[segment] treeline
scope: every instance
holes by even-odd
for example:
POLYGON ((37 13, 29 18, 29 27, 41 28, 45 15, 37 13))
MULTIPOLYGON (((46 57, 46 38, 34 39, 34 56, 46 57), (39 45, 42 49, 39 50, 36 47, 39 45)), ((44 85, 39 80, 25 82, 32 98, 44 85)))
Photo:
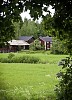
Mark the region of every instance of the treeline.
POLYGON ((15 28, 14 31, 15 29, 15 37, 16 39, 20 37, 18 36, 32 36, 32 35, 36 38, 41 35, 43 35, 44 37, 45 33, 45 32, 43 28, 42 24, 36 23, 33 21, 25 19, 24 22, 15 22, 13 23, 15 28))
MULTIPOLYGON (((55 26, 53 17, 50 16, 52 15, 47 15, 42 21, 41 23, 38 23, 38 21, 36 22, 33 20, 29 20, 25 18, 23 23, 22 21, 17 22, 13 22, 15 34, 15 39, 17 39, 21 36, 32 36, 32 34, 35 38, 36 39, 40 36, 52 36, 53 38, 53 42, 51 50, 51 53, 56 54, 67 54, 65 41, 63 40, 57 39, 61 37, 59 37, 60 33, 59 35, 60 32, 57 32, 59 31, 54 28, 55 26)), ((34 51, 36 47, 37 48, 39 49, 39 50, 43 48, 40 47, 40 43, 38 42, 36 42, 37 46, 36 44, 37 47, 34 46, 34 44, 32 44, 31 49, 33 48, 34 51)))
POLYGON ((29 20, 25 18, 23 23, 22 21, 17 22, 13 22, 15 34, 15 36, 16 40, 19 36, 31 36, 32 35, 36 38, 40 36, 48 36, 46 35, 50 36, 52 33, 53 29, 52 24, 53 20, 51 19, 53 19, 50 15, 46 16, 49 18, 45 19, 40 23, 39 24, 37 20, 36 23, 34 20, 30 20, 29 18, 29 20), (47 23, 47 21, 48 21, 48 22, 47 23))

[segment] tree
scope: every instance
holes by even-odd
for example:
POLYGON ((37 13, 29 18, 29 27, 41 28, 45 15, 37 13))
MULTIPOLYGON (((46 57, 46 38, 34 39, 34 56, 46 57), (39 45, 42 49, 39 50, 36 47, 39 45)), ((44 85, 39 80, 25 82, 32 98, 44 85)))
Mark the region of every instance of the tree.
POLYGON ((44 35, 47 36, 47 35, 50 36, 55 36, 56 34, 54 27, 54 21, 53 17, 49 14, 47 14, 45 18, 44 18, 42 22, 42 26, 44 31, 44 35))
POLYGON ((32 35, 36 38, 37 37, 37 33, 38 27, 37 27, 35 22, 30 20, 24 19, 24 22, 22 28, 21 26, 20 34, 23 36, 31 36, 32 35))
POLYGON ((56 90, 55 90, 57 95, 57 99, 55 100, 72 100, 72 94, 71 96, 72 92, 72 58, 68 57, 64 58, 66 59, 62 59, 59 63, 59 66, 62 66, 63 71, 62 69, 58 74, 57 72, 57 76, 59 79, 59 83, 60 84, 56 85, 56 90))
POLYGON ((21 29, 23 25, 23 22, 21 21, 17 21, 19 22, 11 22, 13 23, 15 35, 14 36, 15 39, 19 39, 19 36, 21 36, 21 29))
POLYGON ((30 49, 33 50, 44 50, 44 46, 41 46, 41 44, 39 40, 40 39, 36 39, 30 46, 30 49))
POLYGON ((70 0, 65 0, 67 1, 58 2, 58 6, 57 4, 55 8, 56 11, 54 17, 55 25, 55 29, 56 27, 59 31, 59 37, 62 41, 63 40, 65 39, 68 52, 71 54, 72 52, 72 41, 71 43, 72 39, 72 34, 71 36, 72 32, 72 12, 71 14, 72 8, 72 1, 70 0))
POLYGON ((14 27, 12 21, 13 20, 18 21, 16 20, 20 19, 20 16, 19 15, 23 8, 22 9, 23 6, 21 2, 18 1, 20 0, 13 0, 15 1, 11 0, 0 0, 0 46, 5 42, 6 42, 11 39, 15 36, 14 27))
MULTIPOLYGON (((64 40, 65 38, 67 47, 69 53, 72 54, 72 1, 70 0, 0 0, 0 26, 1 24, 0 29, 0 44, 2 44, 4 42, 10 40, 8 39, 12 39, 13 36, 14 38, 14 28, 12 23, 12 19, 13 20, 17 21, 20 17, 19 15, 22 11, 24 6, 25 10, 30 9, 31 18, 32 16, 35 19, 40 17, 40 16, 44 17, 42 11, 45 10, 43 11, 48 11, 50 13, 47 8, 48 8, 49 5, 53 5, 52 6, 55 10, 54 20, 55 24, 54 27, 58 29, 59 31, 59 37, 62 41, 62 39, 64 40), (43 8, 43 5, 47 5, 45 6, 43 8)), ((64 87, 66 86, 66 89, 65 88, 63 92, 65 93, 65 89, 66 91, 68 89, 67 85, 70 82, 72 84, 72 77, 71 77, 71 78, 69 81, 67 78, 67 82, 68 81, 64 87)), ((72 70, 72 66, 70 67, 69 68, 69 69, 71 73, 68 73, 70 77, 71 75, 72 76, 72 70)), ((67 97, 67 100, 72 100, 72 98, 70 95, 68 99, 67 97)), ((72 88, 71 84, 70 86, 69 84, 70 87, 69 90, 71 91, 70 89, 72 88)), ((66 100, 66 97, 65 99, 63 98, 59 100, 66 100)), ((61 87, 63 84, 59 87, 61 88, 61 87)), ((62 91, 61 89, 60 93, 62 91)), ((67 91, 66 94, 68 94, 67 91)), ((63 94, 62 98, 64 96, 63 94)), ((67 71, 65 72, 67 73, 67 71)), ((66 80, 66 77, 65 78, 66 80)))
POLYGON ((68 54, 67 51, 66 46, 64 41, 62 41, 56 37, 55 37, 51 40, 53 41, 51 49, 51 53, 54 54, 68 54))
POLYGON ((32 21, 25 18, 24 20, 25 21, 21 23, 21 21, 17 22, 13 22, 13 24, 15 28, 14 29, 15 35, 15 39, 17 39, 21 36, 29 36, 33 35, 35 37, 33 38, 38 38, 40 36, 44 36, 45 31, 43 29, 42 24, 40 24, 32 20, 32 21))
MULTIPOLYGON (((12 21, 11 23, 12 19, 16 21, 20 18, 20 15, 18 15, 22 12, 23 8, 23 6, 25 10, 30 9, 31 18, 32 16, 35 19, 40 17, 40 16, 44 17, 43 14, 43 10, 48 12, 50 13, 47 8, 48 8, 49 5, 53 5, 52 6, 55 10, 55 17, 54 15, 55 23, 56 23, 55 26, 56 27, 59 29, 64 30, 66 32, 63 36, 64 39, 66 37, 71 40, 68 42, 69 45, 69 43, 72 39, 71 39, 72 35, 71 36, 72 28, 72 4, 71 0, 65 0, 61 1, 55 0, 0 0, 0 26, 1 24, 0 31, 0 37, 1 37, 0 41, 7 41, 8 39, 13 37, 14 35, 12 21), (47 6, 44 6, 45 5, 47 6)), ((70 50, 72 46, 69 46, 70 50)), ((72 45, 71 43, 70 45, 72 45)))

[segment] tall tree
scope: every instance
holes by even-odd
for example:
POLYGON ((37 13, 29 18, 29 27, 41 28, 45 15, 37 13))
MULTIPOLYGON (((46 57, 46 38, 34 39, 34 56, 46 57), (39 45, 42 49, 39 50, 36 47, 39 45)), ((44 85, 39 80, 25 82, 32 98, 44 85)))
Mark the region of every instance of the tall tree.
POLYGON ((35 22, 30 20, 24 19, 24 22, 22 28, 21 26, 21 31, 20 31, 22 36, 23 35, 26 36, 24 35, 28 36, 32 36, 30 35, 36 36, 37 28, 36 23, 35 22))
MULTIPOLYGON (((56 22, 55 26, 59 29, 61 29, 67 32, 65 33, 63 38, 68 37, 70 40, 69 42, 71 42, 71 39, 70 37, 72 36, 71 34, 72 30, 72 1, 70 0, 65 0, 61 1, 57 0, 0 0, 0 26, 1 24, 0 31, 0 41, 7 41, 8 39, 13 37, 14 35, 12 22, 11 21, 12 19, 17 20, 21 17, 19 15, 22 11, 24 6, 25 10, 30 9, 31 18, 32 16, 35 20, 35 18, 39 18, 39 16, 42 16, 43 18, 43 10, 49 12, 47 8, 48 8, 49 5, 53 5, 52 6, 55 10, 55 14, 54 19, 55 17, 55 24, 56 22), (45 5, 47 6, 44 6, 45 5)), ((72 49, 71 48, 72 46, 68 48, 72 49)), ((71 45, 72 45, 72 44, 69 44, 71 45)))
POLYGON ((18 39, 19 37, 20 35, 21 37, 21 27, 23 26, 23 22, 21 21, 17 21, 19 22, 12 22, 14 27, 14 30, 15 34, 14 39, 18 39))
MULTIPOLYGON (((60 29, 59 36, 61 39, 65 39, 67 43, 66 44, 69 52, 72 53, 72 1, 70 0, 0 0, 0 44, 6 41, 7 41, 14 36, 14 28, 12 23, 12 19, 16 21, 17 20, 21 17, 19 15, 23 9, 24 6, 25 10, 30 9, 31 18, 32 17, 34 17, 34 19, 39 18, 41 15, 43 18, 43 12, 41 11, 45 10, 43 11, 47 11, 49 12, 47 8, 48 8, 49 5, 53 5, 52 6, 55 10, 54 21, 55 19, 55 26, 59 31, 60 29), (43 5, 47 5, 45 6, 43 8, 43 5)), ((72 100, 72 96, 68 94, 72 94, 72 64, 68 63, 72 60, 68 59, 64 61, 66 62, 65 63, 63 67, 67 67, 66 73, 62 76, 63 80, 62 78, 61 84, 59 88, 62 90, 58 92, 61 93, 57 95, 60 97, 61 95, 61 98, 59 99, 58 97, 58 100, 68 100, 72 100)))
POLYGON ((54 18, 49 14, 47 14, 45 18, 44 18, 42 22, 42 26, 44 31, 44 35, 47 36, 47 35, 50 36, 55 36, 56 34, 55 35, 56 31, 55 33, 54 22, 54 18))
POLYGON ((20 21, 18 22, 13 22, 14 28, 15 26, 14 30, 15 34, 15 38, 18 39, 20 35, 21 36, 31 36, 32 35, 36 38, 40 37, 38 36, 42 36, 47 35, 45 33, 45 29, 44 31, 43 26, 41 22, 40 24, 32 20, 32 21, 25 18, 24 21, 23 23, 22 21, 22 25, 20 21))
POLYGON ((6 42, 11 39, 15 36, 14 27, 12 23, 12 20, 18 21, 16 20, 20 19, 19 13, 20 15, 20 13, 23 9, 23 3, 22 5, 21 1, 17 0, 0 0, 0 44, 3 44, 1 43, 6 42))

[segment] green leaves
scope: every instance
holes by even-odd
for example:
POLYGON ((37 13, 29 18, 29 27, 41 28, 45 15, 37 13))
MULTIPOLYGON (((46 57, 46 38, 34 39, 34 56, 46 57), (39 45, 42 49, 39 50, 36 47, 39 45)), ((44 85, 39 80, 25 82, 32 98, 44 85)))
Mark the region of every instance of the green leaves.
MULTIPOLYGON (((1 37, 6 37, 4 38, 8 37, 9 38, 5 40, 8 41, 6 40, 10 39, 14 36, 13 27, 11 27, 9 26, 13 24, 11 22, 12 20, 16 21, 20 20, 20 15, 19 15, 23 10, 24 6, 26 11, 28 8, 30 11, 31 16, 34 20, 39 18, 40 16, 43 17, 43 10, 46 11, 48 11, 48 9, 47 9, 49 5, 52 5, 55 10, 55 12, 53 20, 54 28, 58 30, 62 30, 66 33, 62 33, 64 34, 62 38, 60 39, 66 39, 66 41, 67 41, 72 38, 72 34, 71 36, 72 30, 72 1, 70 0, 68 0, 64 1, 66 0, 61 1, 53 0, 5 0, 7 1, 3 0, 0 0, 0 26, 1 24, 0 31, 1 37), (6 29, 8 29, 8 32, 6 32, 5 27, 9 27, 6 29), (11 30, 10 28, 12 28, 12 32, 11 30), (5 33, 6 35, 3 34, 5 33)), ((49 26, 47 22, 46 27, 46 31, 48 28, 49 27, 52 25, 49 26)), ((72 47, 72 46, 68 46, 71 48, 71 51, 70 49, 68 50, 71 54, 72 47)), ((3 40, 4 42, 6 41, 4 40, 3 40)), ((50 15, 50 12, 49 13, 50 15)))
POLYGON ((66 57, 66 58, 61 60, 61 64, 59 64, 64 66, 62 67, 64 70, 59 72, 58 74, 57 72, 57 77, 60 78, 60 82, 59 83, 56 87, 56 91, 55 89, 57 96, 57 100, 71 100, 72 98, 72 96, 69 94, 72 93, 72 84, 71 86, 72 82, 72 58, 70 57, 66 57))
MULTIPOLYGON (((11 21, 13 20, 18 21, 16 20, 20 19, 20 15, 19 15, 23 8, 22 3, 20 2, 17 1, 19 0, 10 1, 12 0, 8 0, 4 1, 4 0, 0 3, 1 7, 0 5, 0 22, 1 28, 0 26, 1 33, 0 31, 1 36, 3 36, 6 38, 6 37, 7 36, 10 40, 13 36, 14 38, 14 33, 13 26, 11 21), (5 37, 5 35, 3 35, 3 34, 3 30, 6 35, 5 37), (20 3, 17 5, 15 4, 20 3), (9 34, 10 34, 10 35, 9 36, 9 34)), ((7 38, 6 42, 8 40, 7 38)), ((6 41, 4 40, 3 40, 4 42, 6 41)))

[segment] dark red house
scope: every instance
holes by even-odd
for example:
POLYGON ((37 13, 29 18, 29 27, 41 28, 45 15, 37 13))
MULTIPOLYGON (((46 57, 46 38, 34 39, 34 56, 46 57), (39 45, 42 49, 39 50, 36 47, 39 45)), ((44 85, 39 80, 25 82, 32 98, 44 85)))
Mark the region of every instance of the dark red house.
POLYGON ((41 45, 44 45, 45 49, 45 50, 49 50, 51 48, 52 44, 52 37, 47 36, 45 37, 41 37, 40 35, 39 39, 41 43, 41 45))

